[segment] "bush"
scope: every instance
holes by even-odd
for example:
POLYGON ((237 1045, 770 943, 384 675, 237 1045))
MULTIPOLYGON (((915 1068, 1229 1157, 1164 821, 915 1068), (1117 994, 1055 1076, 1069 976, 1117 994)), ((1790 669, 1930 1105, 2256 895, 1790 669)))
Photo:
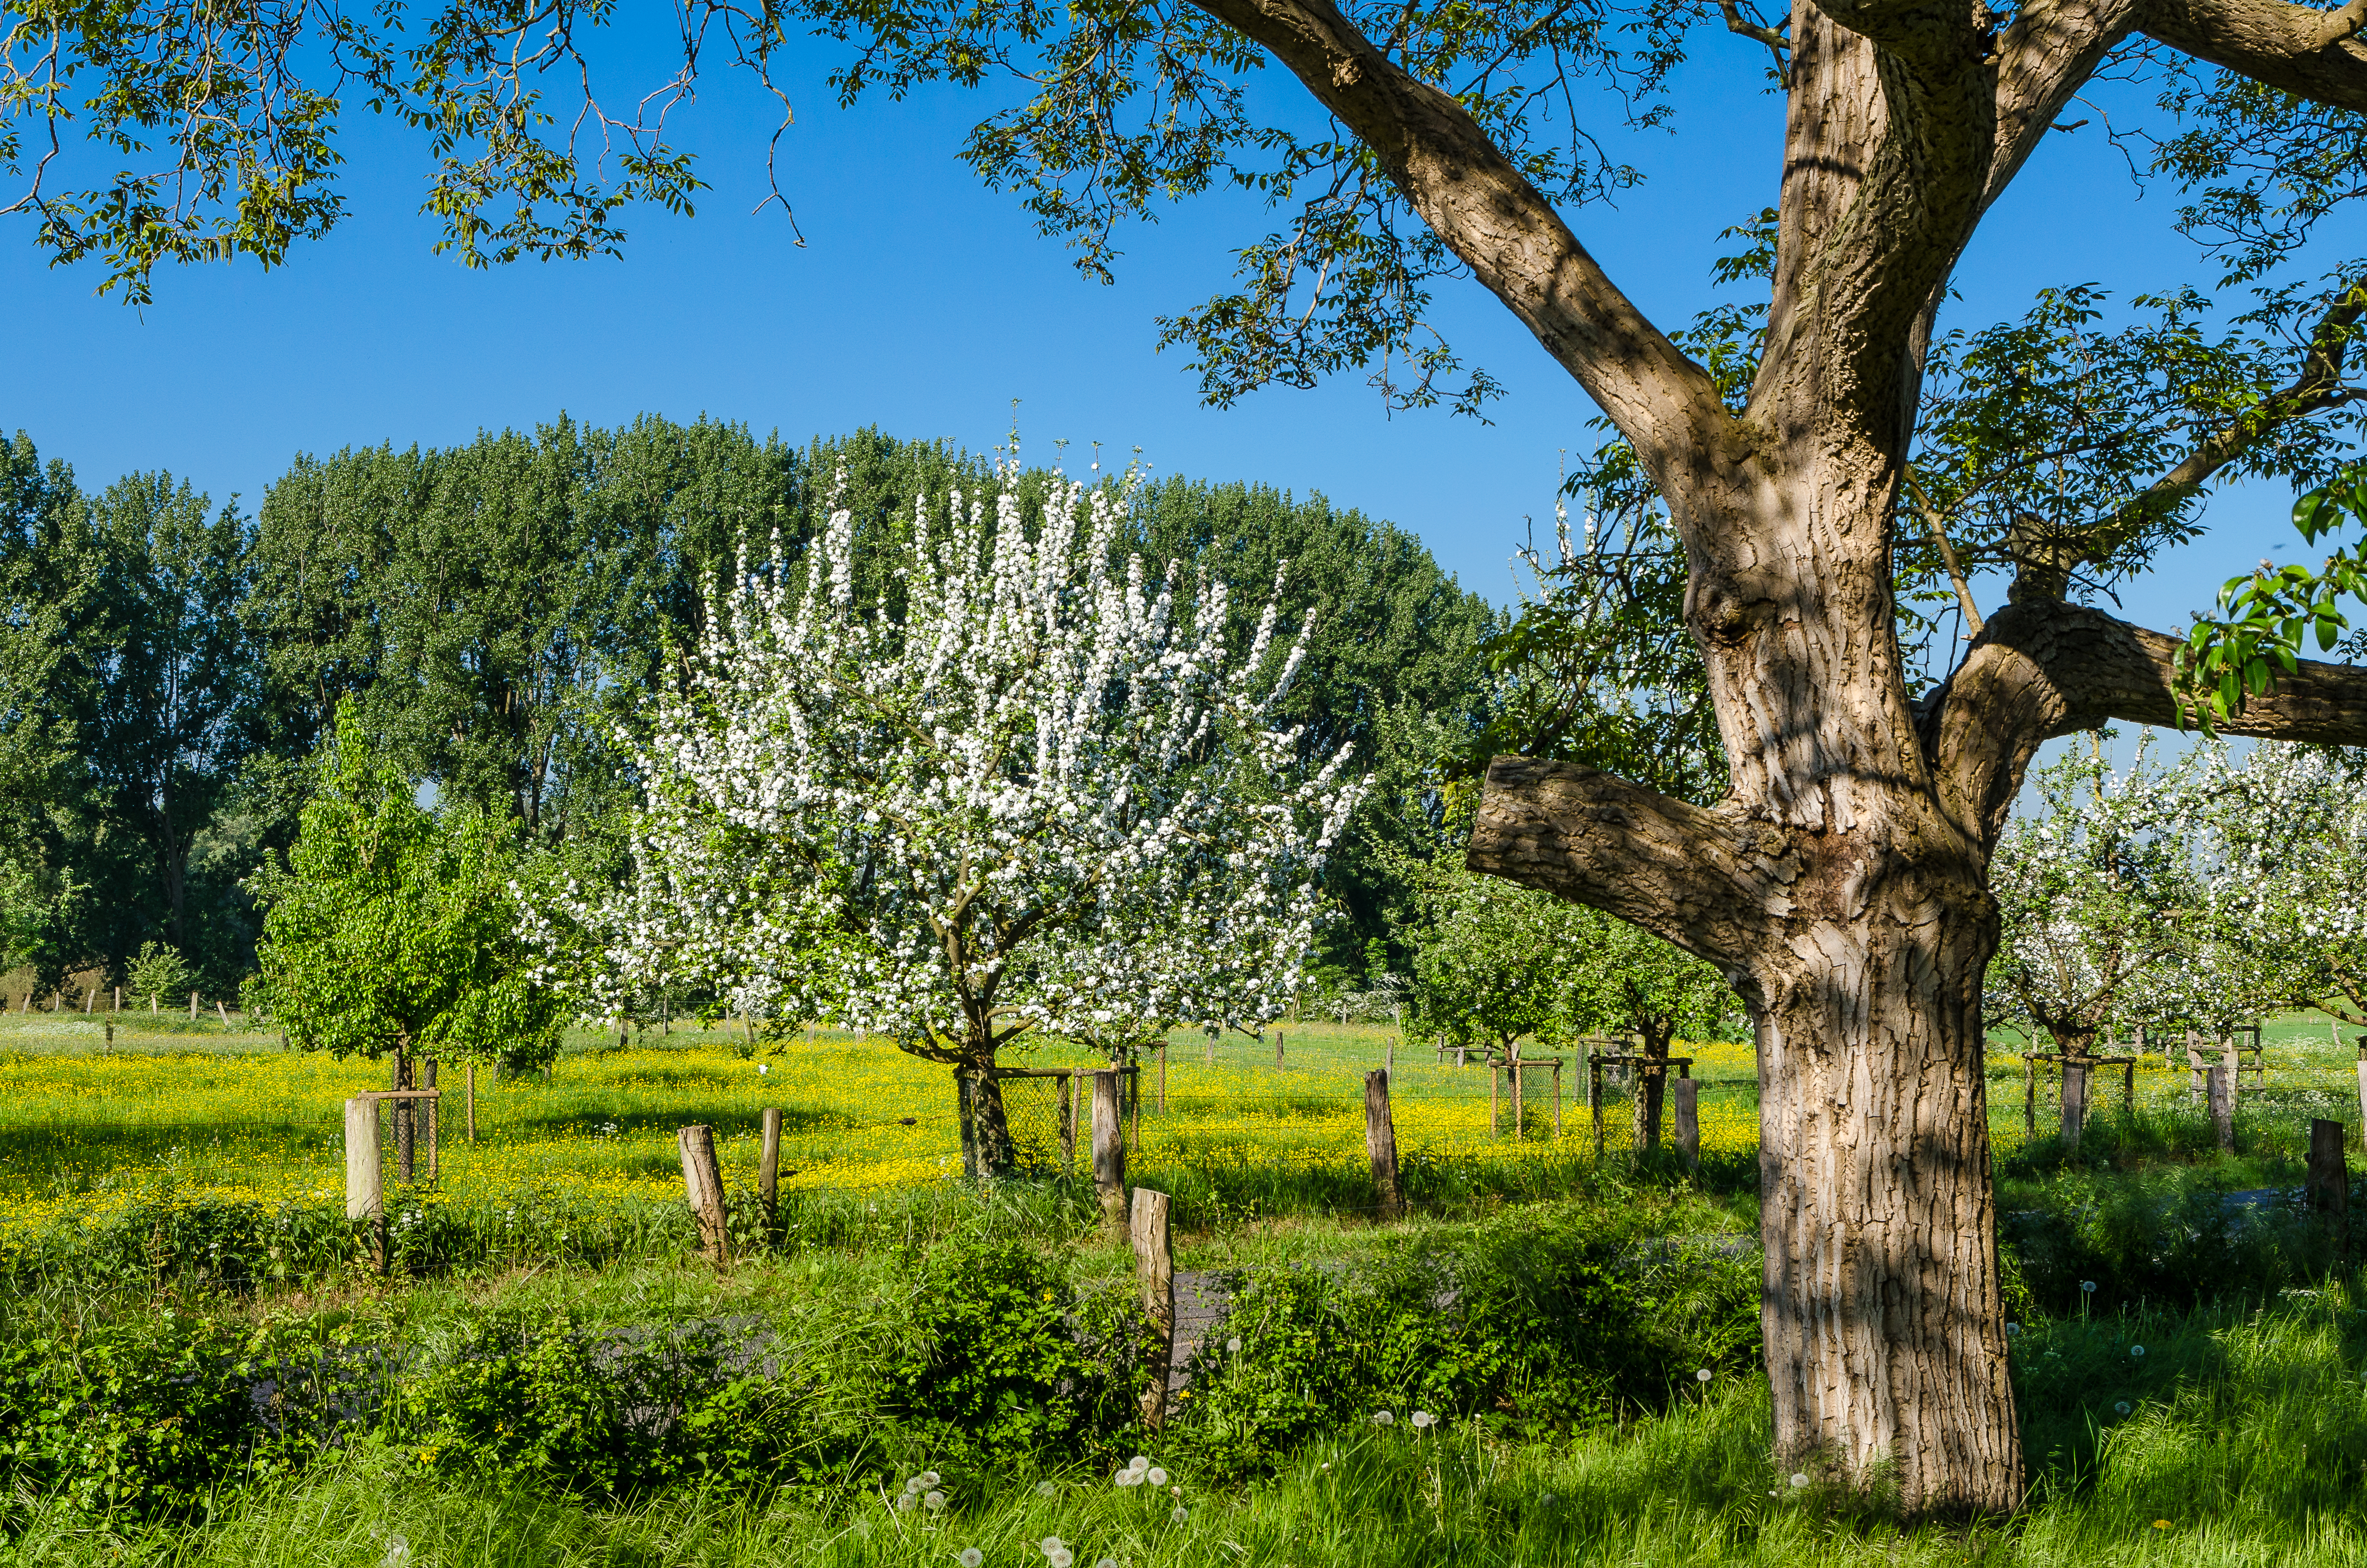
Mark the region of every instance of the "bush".
POLYGON ((736 1369, 734 1353, 762 1348, 704 1324, 646 1335, 591 1335, 564 1317, 553 1323, 493 1322, 481 1324, 440 1362, 406 1380, 389 1416, 388 1430, 430 1472, 477 1475, 503 1484, 601 1501, 637 1497, 678 1482, 696 1482, 746 1493, 837 1479, 862 1445, 810 1421, 810 1392, 794 1382, 736 1369))
POLYGON ((2229 1204, 2224 1178, 2211 1174, 2175 1171, 2143 1176, 2066 1174, 2046 1191, 2044 1208, 2000 1215, 2000 1239, 2014 1256, 2034 1304, 2048 1312, 2098 1311, 2135 1303, 2188 1307, 2219 1299, 2267 1294, 2321 1276, 2338 1261, 2337 1237, 2289 1201, 2240 1207, 2229 1204))
POLYGON ((1132 1391, 1145 1373, 1145 1321, 1137 1307, 1112 1293, 1078 1298, 1059 1266, 1019 1244, 968 1240, 936 1247, 918 1274, 911 1312, 913 1346, 889 1369, 882 1401, 936 1455, 974 1465, 1050 1452, 1076 1458, 1097 1449, 1137 1417, 1132 1391))
POLYGON ((1633 1242, 1572 1220, 1513 1216, 1485 1225, 1469 1243, 1451 1249, 1417 1244, 1357 1277, 1306 1267, 1240 1278, 1231 1312, 1195 1360, 1191 1397, 1182 1402, 1177 1436, 1218 1474, 1243 1475, 1274 1468, 1295 1449, 1323 1432, 1363 1426, 1383 1409, 1400 1420, 1415 1409, 1482 1424, 1506 1436, 1579 1427, 1667 1404, 1701 1368, 1726 1374, 1747 1372, 1759 1356, 1757 1270, 1748 1261, 1708 1249, 1633 1242))

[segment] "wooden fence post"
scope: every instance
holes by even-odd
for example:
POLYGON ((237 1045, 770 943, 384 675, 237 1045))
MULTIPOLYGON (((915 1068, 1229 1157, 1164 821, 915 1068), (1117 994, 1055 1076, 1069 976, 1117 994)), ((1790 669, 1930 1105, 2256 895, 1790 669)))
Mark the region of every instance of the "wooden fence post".
MULTIPOLYGON (((414 1181, 414 1135, 416 1121, 413 1102, 407 1099, 396 1099, 391 1103, 396 1148, 397 1178, 406 1187, 414 1181)), ((397 1092, 411 1088, 412 1064, 406 1053, 397 1051, 391 1071, 390 1088, 397 1092)))
POLYGON ((121 1009, 122 988, 119 985, 114 987, 112 992, 113 1001, 112 1011, 119 1013, 121 1009))
POLYGON ((1163 1040, 1156 1047, 1158 1062, 1157 1112, 1163 1116, 1167 1111, 1167 1045, 1163 1040))
POLYGON ((1516 1141, 1525 1140, 1525 1131, 1522 1076, 1519 1042, 1516 1039, 1508 1049, 1508 1074, 1510 1081, 1510 1097, 1513 1136, 1516 1141))
POLYGON ((1557 1055, 1552 1062, 1552 1075, 1554 1115, 1554 1135, 1557 1142, 1563 1135, 1562 1061, 1557 1055))
POLYGON ((2022 1053, 2025 1065, 2025 1142, 2035 1139, 2035 1108, 2036 1054, 2033 1051, 2022 1053))
POLYGON ((1158 1344, 1153 1358, 1151 1385, 1142 1397, 1140 1412, 1143 1424, 1153 1430, 1162 1426, 1172 1354, 1174 1324, 1174 1290, 1169 1195, 1139 1187, 1133 1193, 1129 1229, 1145 1311, 1158 1344))
MULTIPOLYGON (((431 1185, 440 1180, 440 1096, 422 1101, 425 1114, 427 1152, 427 1179, 431 1185)), ((422 1087, 430 1091, 437 1089, 439 1063, 431 1058, 421 1062, 422 1087)))
POLYGON ((1500 1123, 1499 1104, 1501 1072, 1501 1064, 1491 1050, 1488 1054, 1487 1062, 1490 1074, 1489 1127, 1491 1139, 1500 1137, 1500 1123))
POLYGON ((678 1145, 689 1205, 698 1224, 703 1254, 719 1270, 728 1266, 728 1230, 720 1170, 710 1125, 696 1124, 680 1129, 678 1145))
POLYGON ((1603 1105, 1603 1079, 1602 1063, 1598 1054, 1591 1049, 1588 1053, 1589 1074, 1588 1096, 1592 1122, 1595 1159, 1597 1165, 1601 1165, 1604 1153, 1604 1127, 1603 1105))
POLYGON ((2231 1064, 2224 1062, 2208 1069, 2208 1104, 2216 1136, 2217 1144, 2222 1152, 2232 1153, 2235 1148, 2233 1127, 2234 1074, 2231 1064))
POLYGON ((759 1197, 765 1213, 768 1239, 779 1240, 778 1178, 783 1111, 778 1107, 766 1107, 762 1112, 762 1140, 759 1174, 759 1197))
POLYGON ((1105 1223, 1112 1235, 1124 1233, 1127 1225, 1127 1198, 1125 1187, 1126 1153, 1118 1073, 1104 1070, 1093 1072, 1092 1151, 1094 1180, 1105 1223))
POLYGON ((2367 1036, 2361 1036, 2358 1043, 2360 1054, 2357 1065, 2358 1093, 2362 1120, 2362 1146, 2367 1146, 2367 1036))
POLYGON ((1384 1071, 1393 1074, 1394 1067, 1394 1051, 1397 1041, 1393 1035, 1385 1039, 1385 1051, 1384 1071))
POLYGON ((1674 1082, 1675 1145, 1688 1170, 1699 1171, 1698 1081, 1683 1075, 1674 1082))
POLYGON ((349 1221, 362 1221, 370 1226, 374 1264, 383 1269, 387 1257, 377 1100, 367 1094, 345 1101, 345 1133, 346 1162, 346 1211, 349 1221))
POLYGON ((1078 1105, 1077 1071, 1072 1069, 1059 1080, 1059 1106, 1062 1166, 1063 1175, 1074 1171, 1078 1105))
POLYGON ((1278 1072, 1285 1069, 1285 1031, 1277 1028, 1274 1036, 1275 1067, 1278 1072))
POLYGON ((197 1021, 199 1008, 199 996, 198 992, 192 991, 189 997, 189 1007, 188 1017, 189 1021, 197 1021))
POLYGON ((2062 1141, 2068 1149, 2075 1152, 2078 1149, 2085 1120, 2088 1085, 2088 1069, 2084 1062, 2067 1058, 2058 1063, 2061 1075, 2060 1124, 2062 1141))
POLYGON ((472 1059, 465 1064, 465 1102, 467 1140, 472 1146, 477 1141, 478 1135, 475 1106, 476 1089, 476 1065, 472 1059))
POLYGON ((1386 1220, 1397 1219, 1403 1210, 1399 1185, 1399 1165, 1389 1098, 1389 1074, 1386 1069, 1365 1074, 1365 1137, 1380 1216, 1386 1220))
POLYGON ((2343 1131, 2339 1122, 2320 1119, 2312 1119, 2306 1174, 2306 1189, 2311 1208, 2327 1217, 2337 1236, 2347 1241, 2347 1218, 2349 1178, 2343 1147, 2343 1131))

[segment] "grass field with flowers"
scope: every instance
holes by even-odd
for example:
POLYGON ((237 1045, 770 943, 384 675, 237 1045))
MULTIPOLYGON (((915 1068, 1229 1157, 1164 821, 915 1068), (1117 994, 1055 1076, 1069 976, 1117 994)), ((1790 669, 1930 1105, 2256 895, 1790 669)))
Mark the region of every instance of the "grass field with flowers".
MULTIPOLYGON (((784 1110, 783 1188, 790 1194, 866 1200, 946 1185, 961 1175, 949 1072, 875 1040, 822 1031, 750 1048, 735 1030, 648 1031, 620 1050, 609 1036, 578 1036, 550 1075, 479 1082, 476 1143, 466 1142, 460 1073, 447 1075, 436 1202, 496 1210, 560 1199, 577 1210, 617 1212, 681 1204, 675 1130, 693 1121, 713 1125, 730 1183, 753 1185, 763 1108, 784 1110)), ((156 1202, 327 1206, 342 1197, 344 1098, 385 1084, 383 1064, 284 1050, 274 1034, 127 1013, 118 1022, 39 1013, 0 1018, 0 1248, 156 1202)), ((1281 1067, 1269 1040, 1180 1034, 1141 1074, 1139 1113, 1129 1119, 1129 1179, 1190 1195, 1214 1218, 1290 1207, 1297 1191, 1314 1207, 1350 1210, 1366 1200, 1361 1079, 1367 1069, 1393 1060, 1392 1110, 1410 1186, 1518 1197, 1557 1191, 1595 1162, 1583 1060, 1565 1051, 1557 1105, 1549 1069, 1530 1069, 1518 1137, 1508 1087, 1483 1067, 1393 1041, 1386 1028, 1285 1025, 1281 1067)), ((2247 1142, 2263 1147, 2303 1138, 2312 1115, 2358 1120, 2351 1052, 2317 1024, 2295 1018, 2271 1027, 2269 1086, 2242 1101, 2247 1142)), ((1704 1157, 1747 1163, 1758 1144, 1753 1059, 1746 1043, 1684 1046, 1700 1082, 1704 1157)), ((2001 1154, 2024 1144, 2025 1074, 2017 1041, 1993 1042, 1989 1117, 2001 1154)), ((1005 1084, 1014 1128, 1044 1160, 1058 1149, 1056 1088, 1040 1078, 1005 1084)), ((2187 1074, 2154 1052, 2137 1069, 2135 1108, 2141 1117, 2192 1119, 2187 1074)), ((1093 1064, 1076 1049, 1050 1043, 1006 1056, 1006 1064, 1036 1068, 1093 1064)), ((1625 1095, 1606 1094, 1604 1148, 1624 1157, 1631 1139, 1625 1095)), ((2121 1114, 2119 1074, 2105 1074, 2091 1093, 2095 1116, 2121 1114)), ((2042 1144, 2056 1129, 2055 1089, 2042 1078, 2035 1119, 2042 1144)), ((1089 1108, 1078 1112, 1077 1148, 1089 1148, 1089 1108)))

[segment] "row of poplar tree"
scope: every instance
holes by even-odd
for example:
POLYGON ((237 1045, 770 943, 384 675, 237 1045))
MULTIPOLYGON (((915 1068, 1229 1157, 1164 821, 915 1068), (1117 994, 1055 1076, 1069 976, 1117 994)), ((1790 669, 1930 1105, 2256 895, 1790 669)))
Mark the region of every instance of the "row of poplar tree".
MULTIPOLYGON (((210 994, 233 994, 255 966, 256 873, 287 849, 339 719, 429 799, 479 805, 510 821, 521 844, 557 845, 610 835, 636 796, 628 747, 653 686, 673 679, 721 579, 776 534, 798 541, 844 505, 875 540, 908 527, 914 506, 986 485, 991 461, 942 444, 899 441, 870 431, 797 449, 734 425, 645 417, 613 431, 567 421, 447 449, 380 447, 296 460, 251 513, 156 472, 88 490, 20 431, 0 452, 0 959, 40 987, 94 971, 121 983, 143 949, 176 954, 210 994)), ((1171 478, 1141 488, 1129 546, 1172 571, 1227 579, 1246 626, 1280 571, 1285 612, 1318 615, 1308 664, 1288 701, 1310 757, 1351 741, 1377 783, 1328 880, 1343 914, 1323 938, 1328 964, 1343 982, 1387 962, 1415 902, 1404 868, 1437 847, 1439 759, 1467 751, 1488 726, 1487 643, 1499 614, 1444 574, 1417 540, 1389 525, 1262 486, 1171 478)))

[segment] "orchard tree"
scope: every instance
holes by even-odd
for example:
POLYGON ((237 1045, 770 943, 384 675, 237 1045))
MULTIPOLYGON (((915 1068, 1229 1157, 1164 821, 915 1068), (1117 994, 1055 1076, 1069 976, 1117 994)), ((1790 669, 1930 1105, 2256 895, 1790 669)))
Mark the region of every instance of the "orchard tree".
MULTIPOLYGON (((1667 1062, 1674 1041, 1733 1039, 1740 1010, 1739 999, 1716 968, 1627 922, 1580 905, 1573 910, 1575 931, 1561 951, 1565 1014, 1573 1031, 1634 1034, 1648 1062, 1667 1062)), ((1635 1146, 1641 1151, 1659 1147, 1667 1080, 1664 1065, 1638 1074, 1634 1106, 1635 1146)))
POLYGON ((632 874, 613 898, 577 892, 554 915, 606 941, 595 988, 688 984, 780 1018, 824 1013, 953 1070, 970 1174, 1005 1175, 1014 1160, 995 1070, 999 1051, 1045 1034, 1124 1046, 1176 1021, 1248 1028, 1281 1016, 1295 990, 1319 912, 1316 880, 1360 789, 1342 778, 1345 746, 1312 769, 1296 760, 1298 733, 1272 718, 1300 666, 1307 629, 1279 639, 1272 606, 1238 653, 1229 644, 1225 585, 1152 582, 1139 557, 1116 553, 1130 488, 1056 484, 1032 529, 1022 525, 1015 453, 991 494, 957 490, 915 513, 871 592, 858 595, 854 519, 838 510, 810 551, 752 564, 720 591, 681 689, 658 694, 653 738, 638 755, 648 794, 631 842, 632 874))
POLYGON ((2043 1034, 2067 1054, 2090 1054, 2107 1030, 2147 1022, 2195 1018, 2199 996, 2226 979, 2225 965, 2211 965, 2213 917, 2198 858, 2211 781, 2208 757, 2196 753, 2166 767, 2151 759, 2149 735, 2142 739, 2129 767, 2116 776, 2098 744, 2072 751, 2031 775, 2036 810, 2014 818, 2001 835, 1989 868, 2000 919, 2000 941, 1988 977, 1989 1020, 2043 1034), (2200 987, 2189 979, 2201 969, 2209 976, 2200 987))
POLYGON ((2367 911, 2359 891, 2367 884, 2367 757, 2355 750, 2262 743, 2238 763, 2216 756, 2213 769, 2221 795, 2206 828, 2209 848, 2203 891, 2219 923, 2240 942, 2261 994, 2259 1010, 2316 1008, 2353 1028, 2367 1028, 2367 911))
POLYGON ((1478 407, 1497 385, 1436 334, 1431 290, 1465 275, 1495 296, 1605 416, 1621 462, 1659 511, 1727 782, 1714 805, 1574 760, 1505 756, 1489 766, 1469 863, 1618 915, 1719 966, 1751 1011, 1761 1074, 1763 1312, 1776 1449, 1853 1478, 1888 1477, 1909 1513, 2010 1510, 2025 1494, 1999 1302, 1982 1074, 1982 986, 1999 929, 1988 865, 2040 743, 2112 719, 2173 722, 2191 676, 2225 729, 2303 740, 2367 739, 2367 674, 2300 661, 2292 600, 2319 604, 2310 582, 2267 578, 2186 641, 2141 630, 2079 601, 2188 531, 2205 485, 2238 474, 2322 481, 2326 430, 2358 394, 2347 369, 2367 269, 2309 247, 2367 159, 2367 6, 2322 10, 2276 0, 2034 0, 2019 7, 1805 0, 1774 16, 1744 0, 1644 6, 1198 0, 1059 10, 1015 0, 693 0, 662 90, 585 106, 587 34, 629 8, 214 6, 137 1, 110 8, 12 8, 4 158, 39 244, 59 259, 100 258, 107 285, 144 299, 157 262, 249 254, 270 265, 339 219, 337 118, 355 100, 416 126, 436 158, 426 204, 466 261, 612 252, 626 203, 685 207, 699 183, 666 118, 719 57, 771 72, 820 31, 843 99, 941 80, 1011 92, 968 137, 963 156, 1106 276, 1122 220, 1216 187, 1254 192, 1282 215, 1239 247, 1238 283, 1164 323, 1217 401, 1362 369, 1394 403, 1478 407), (1951 275, 1984 218, 2099 76, 2148 78, 2162 102, 2156 166, 2195 194, 2182 220, 2263 295, 2252 324, 2214 338, 2167 294, 2135 301, 2164 352, 2102 353, 2078 315, 1997 339, 1942 327, 1951 275), (1636 176, 1605 149, 1612 127, 1658 124, 1687 49, 1704 29, 1786 107, 1763 162, 1772 196, 1765 244, 1731 277, 1766 278, 1756 300, 1691 327, 1650 321, 1580 238, 1580 210, 1636 176), (1944 579, 1971 642, 1927 685, 1921 591, 1944 579), (1975 562, 2014 572, 2010 603, 1984 613, 1970 589, 1975 562), (1314 111, 1275 107, 1269 65, 1305 86, 1314 111))
POLYGON ((258 951, 264 993, 293 1044, 338 1056, 395 1057, 397 1086, 410 1088, 417 1059, 493 1063, 513 1071, 546 1065, 555 1057, 565 1014, 559 995, 541 981, 523 940, 515 881, 518 851, 516 824, 471 806, 439 815, 417 804, 411 783, 369 750, 361 723, 344 722, 283 867, 267 867, 254 881, 266 911, 258 951))
POLYGON ((1576 910, 1558 899, 1440 862, 1418 873, 1420 924, 1413 935, 1413 1008, 1406 1026, 1410 1039, 1500 1052, 1523 1037, 1555 1040, 1563 1032, 1565 976, 1559 957, 1567 951, 1576 910))

